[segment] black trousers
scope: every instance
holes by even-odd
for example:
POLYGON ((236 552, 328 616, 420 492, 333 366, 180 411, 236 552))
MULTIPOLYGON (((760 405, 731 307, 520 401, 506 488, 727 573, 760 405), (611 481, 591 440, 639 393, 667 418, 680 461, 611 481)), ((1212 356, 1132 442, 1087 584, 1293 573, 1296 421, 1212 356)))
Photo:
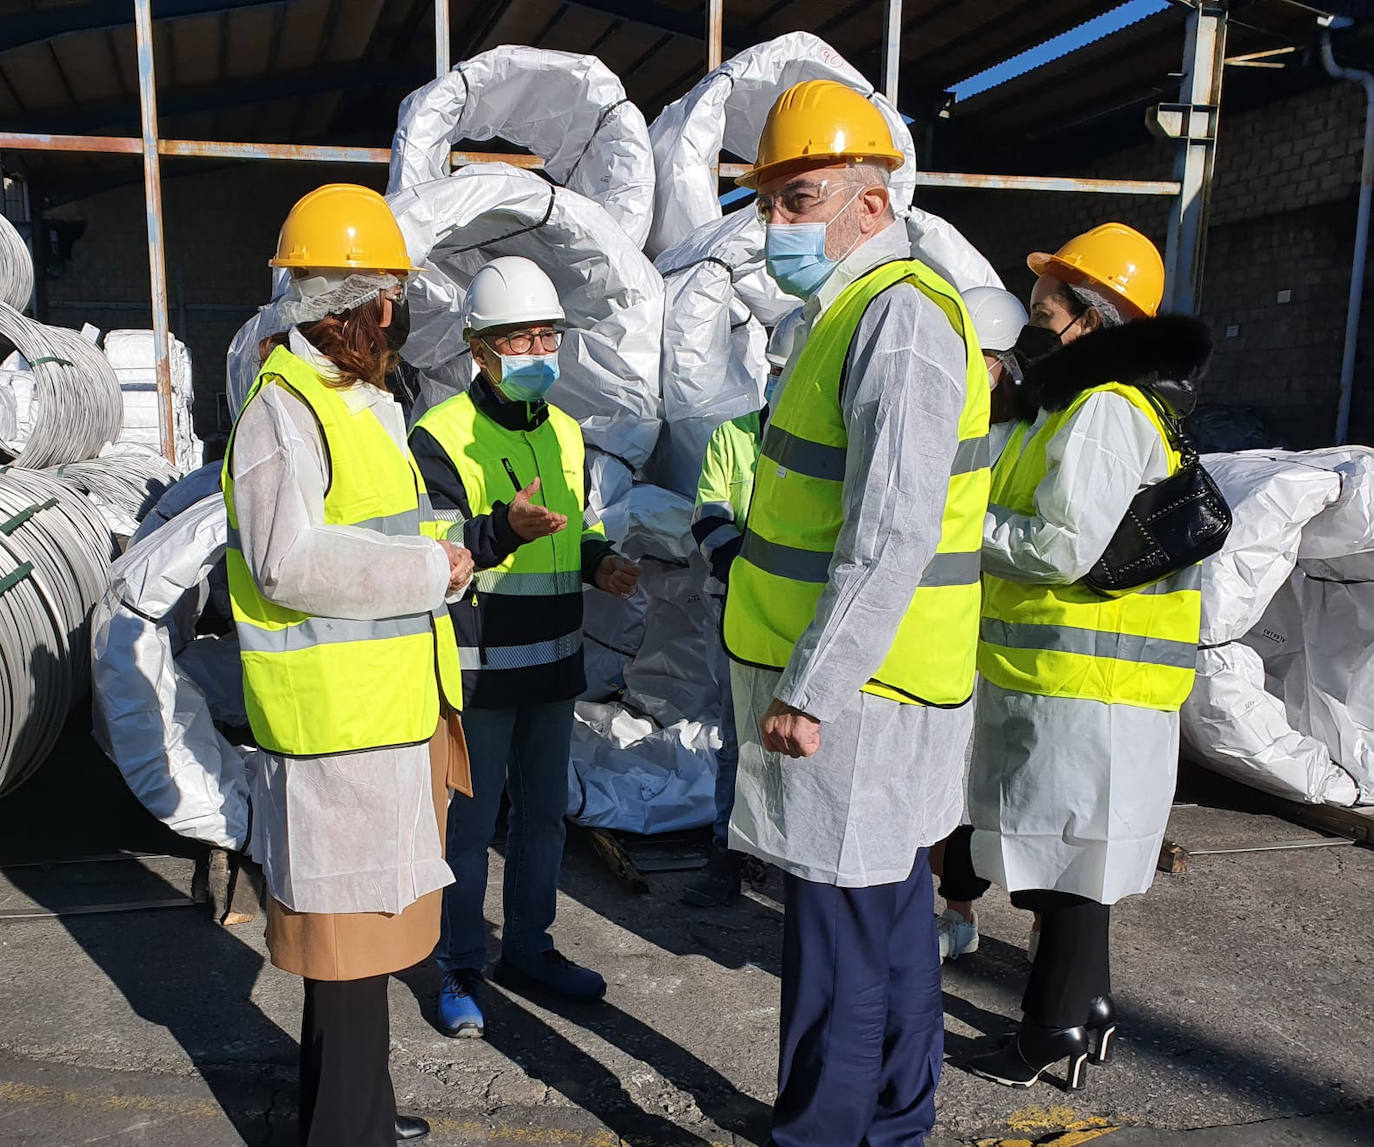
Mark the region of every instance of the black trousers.
POLYGON ((300 1141, 303 1147, 392 1147, 395 1141, 395 1100, 389 1070, 389 1022, 386 974, 357 980, 337 981, 305 980, 305 996, 300 1047, 300 1141))
POLYGON ((942 870, 940 877, 939 895, 947 901, 960 902, 971 902, 980 898, 991 887, 991 882, 980 878, 974 870, 971 852, 971 842, 974 830, 972 825, 961 825, 953 831, 944 843, 942 870))
POLYGON ((1092 998, 1110 993, 1109 931, 1110 907, 1074 894, 1045 890, 1024 890, 1010 894, 1013 906, 1040 913, 1040 940, 1021 1006, 1026 1020, 1035 1024, 1056 1029, 1083 1025, 1092 998))

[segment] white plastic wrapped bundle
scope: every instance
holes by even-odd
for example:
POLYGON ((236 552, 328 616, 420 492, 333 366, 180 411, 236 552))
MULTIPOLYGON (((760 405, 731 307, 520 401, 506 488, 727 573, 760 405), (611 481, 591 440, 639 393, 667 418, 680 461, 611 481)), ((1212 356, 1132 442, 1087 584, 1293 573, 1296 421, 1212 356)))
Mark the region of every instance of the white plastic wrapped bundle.
POLYGON ((154 816, 182 835, 224 848, 241 849, 247 838, 249 814, 249 770, 252 752, 232 746, 215 728, 215 718, 244 724, 237 645, 233 638, 196 637, 196 624, 209 597, 211 573, 226 548, 227 524, 222 497, 213 494, 192 506, 132 547, 112 568, 109 587, 95 611, 92 624, 94 734, 138 798, 154 816), (211 698, 195 677, 211 686, 211 698))
POLYGON ((0 302, 0 333, 18 349, 0 368, 0 386, 8 386, 17 397, 16 439, 0 443, 0 451, 22 467, 41 468, 93 457, 104 445, 117 439, 122 427, 122 404, 118 381, 110 364, 94 344, 95 328, 87 328, 92 338, 66 328, 47 326, 28 319, 6 304, 0 302))
MULTIPOLYGON (((111 330, 104 338, 104 353, 114 369, 122 393, 123 427, 118 442, 161 449, 161 407, 157 392, 155 336, 151 330, 111 330)), ((194 433, 192 364, 190 354, 184 343, 173 336, 171 340, 171 372, 174 438, 177 462, 185 471, 200 466, 204 447, 194 433)))
POLYGON ((484 141, 499 137, 542 157, 549 179, 602 205, 637 247, 643 247, 653 210, 654 163, 644 116, 626 97, 622 82, 596 57, 517 46, 502 46, 474 57, 408 96, 401 106, 393 144, 388 190, 389 194, 449 175, 448 154, 462 140, 484 141))
POLYGON ((1352 804, 1358 791, 1350 776, 1333 763, 1326 744, 1293 727, 1281 693, 1267 685, 1263 646, 1276 653, 1276 642, 1265 636, 1267 612, 1292 575, 1305 527, 1340 497, 1341 481, 1335 473, 1309 463, 1306 455, 1251 452, 1232 455, 1208 455, 1204 461, 1232 507, 1234 526, 1223 550, 1204 563, 1202 585, 1203 612, 1197 682, 1182 711, 1182 734, 1193 755, 1214 770, 1276 795, 1313 803, 1352 804))
POLYGON ((34 279, 32 259, 28 246, 10 221, 0 214, 0 299, 16 311, 23 312, 28 308, 32 296, 34 279))
POLYGON ((470 381, 471 363, 460 320, 465 288, 477 270, 494 256, 519 255, 533 259, 553 280, 567 317, 567 331, 559 351, 560 377, 550 398, 581 423, 587 443, 639 467, 651 453, 659 428, 659 350, 663 318, 662 280, 651 264, 601 206, 567 189, 554 187, 534 174, 500 163, 467 166, 449 177, 400 191, 388 199, 405 235, 412 259, 427 270, 407 281, 413 326, 402 357, 425 373, 441 392, 454 393, 470 381))
POLYGON ((912 201, 915 155, 909 131, 893 105, 835 50, 810 32, 793 32, 745 50, 702 79, 690 92, 665 108, 649 129, 657 175, 654 218, 646 248, 655 256, 674 247, 697 228, 721 216, 716 165, 722 149, 751 162, 755 159, 764 121, 776 98, 791 85, 808 80, 825 79, 844 83, 870 98, 882 113, 905 160, 892 179, 893 207, 904 208, 912 201))

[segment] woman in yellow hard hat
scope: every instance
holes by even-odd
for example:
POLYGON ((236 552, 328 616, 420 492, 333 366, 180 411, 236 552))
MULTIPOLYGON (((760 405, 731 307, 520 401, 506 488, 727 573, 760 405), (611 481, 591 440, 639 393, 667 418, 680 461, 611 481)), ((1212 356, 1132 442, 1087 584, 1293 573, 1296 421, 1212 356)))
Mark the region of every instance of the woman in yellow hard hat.
POLYGON ((974 755, 968 780, 974 866, 979 875, 1007 888, 1015 905, 1039 913, 1040 925, 1017 1038, 969 1063, 976 1073, 1005 1084, 1028 1087, 1055 1061, 1066 1063, 1068 1086, 1081 1086, 1087 1061, 1106 1062, 1116 1028, 1107 955, 1110 904, 1149 888, 1171 804, 1178 752, 1178 709, 1191 688, 1200 618, 1198 566, 1128 592, 1104 596, 1081 581, 1099 563, 1140 490, 1172 476, 1182 464, 1172 425, 1194 407, 1197 380, 1211 351, 1207 327, 1189 316, 1157 316, 1165 279, 1159 252, 1145 236, 1121 223, 1107 223, 1071 240, 1053 254, 1032 254, 1028 265, 1038 276, 1017 351, 1026 369, 1019 395, 1023 417, 995 466, 982 554, 984 583, 974 755))
POLYGON ((443 539, 406 444, 404 417, 382 380, 405 330, 404 279, 414 270, 395 220, 381 195, 361 186, 322 186, 298 202, 283 225, 274 266, 289 268, 293 278, 277 312, 293 325, 263 342, 263 364, 230 436, 222 477, 229 524, 228 574, 242 661, 246 708, 261 760, 253 781, 250 852, 263 865, 269 894, 267 941, 273 963, 306 979, 300 1057, 300 1141, 310 1147, 377 1147, 428 1133, 425 1121, 397 1115, 388 1066, 387 976, 426 958, 438 941, 442 887, 452 881, 442 850, 450 744, 440 711, 462 705, 457 651, 444 599, 467 584, 473 566, 468 552, 443 539))

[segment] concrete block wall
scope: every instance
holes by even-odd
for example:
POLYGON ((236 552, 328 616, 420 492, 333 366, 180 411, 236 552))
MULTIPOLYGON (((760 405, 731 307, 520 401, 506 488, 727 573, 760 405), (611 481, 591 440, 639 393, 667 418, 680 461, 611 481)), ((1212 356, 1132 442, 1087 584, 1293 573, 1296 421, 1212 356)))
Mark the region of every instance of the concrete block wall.
MULTIPOLYGON (((1251 110, 1222 114, 1200 312, 1213 326, 1217 350, 1203 392, 1203 404, 1251 405, 1263 411, 1273 439, 1301 449, 1330 443, 1333 436, 1362 147, 1364 99, 1355 85, 1331 84, 1251 110)), ((1027 292, 1032 280, 1023 263, 1028 250, 1049 248, 1101 221, 1115 218, 1139 228, 1163 248, 1170 201, 1158 198, 1063 194, 949 192, 921 201, 944 214, 984 250, 1013 291, 1027 292)), ((1374 443, 1374 283, 1366 294, 1352 412, 1351 440, 1374 443)), ((1147 139, 1072 174, 1132 178, 1172 178, 1174 144, 1147 139)))
MULTIPOLYGON (((164 163, 163 206, 171 328, 191 349, 195 384, 195 422, 198 435, 209 442, 219 428, 219 398, 224 392, 226 348, 237 330, 270 295, 270 272, 266 264, 274 249, 279 226, 293 203, 310 188, 329 181, 362 182, 383 189, 385 169, 259 162, 207 169, 164 163)), ((143 183, 134 183, 46 211, 47 219, 82 219, 87 226, 61 276, 45 279, 46 321, 75 328, 88 321, 105 330, 152 326, 143 183)))

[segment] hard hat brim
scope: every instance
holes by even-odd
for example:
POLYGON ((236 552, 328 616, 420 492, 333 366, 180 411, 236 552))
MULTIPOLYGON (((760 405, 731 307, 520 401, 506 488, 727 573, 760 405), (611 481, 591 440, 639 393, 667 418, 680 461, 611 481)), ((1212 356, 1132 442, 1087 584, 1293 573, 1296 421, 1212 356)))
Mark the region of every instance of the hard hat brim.
POLYGON ((900 152, 882 153, 875 152, 861 155, 850 153, 820 153, 786 159, 754 167, 735 179, 736 185, 752 190, 757 190, 759 184, 775 177, 793 172, 857 161, 878 163, 884 165, 889 172, 896 171, 906 160, 900 152))
POLYGON ((1105 293, 1122 311, 1125 315, 1133 319, 1147 318, 1152 316, 1113 285, 1096 278, 1077 267, 1048 252, 1035 252, 1027 257, 1027 266, 1036 276, 1049 275, 1071 286, 1087 282, 1105 293))
POLYGON ((274 257, 268 261, 268 266, 276 268, 301 268, 319 270, 353 270, 403 274, 419 274, 428 273, 428 269, 422 266, 411 265, 404 267, 374 263, 366 263, 353 261, 337 266, 331 264, 327 266, 315 261, 285 257, 274 257))

